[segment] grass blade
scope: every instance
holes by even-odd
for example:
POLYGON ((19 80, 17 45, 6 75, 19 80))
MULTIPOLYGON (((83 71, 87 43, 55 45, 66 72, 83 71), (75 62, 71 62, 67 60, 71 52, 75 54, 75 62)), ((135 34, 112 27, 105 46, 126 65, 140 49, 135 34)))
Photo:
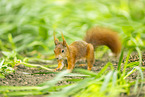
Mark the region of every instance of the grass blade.
POLYGON ((123 70, 122 78, 123 77, 125 76, 125 72, 127 67, 127 65, 130 55, 132 51, 133 50, 129 50, 129 51, 126 58, 123 70))
POLYGON ((142 64, 141 65, 142 62, 142 56, 141 51, 138 46, 137 48, 136 46, 136 49, 139 55, 139 65, 141 68, 142 64))
POLYGON ((117 80, 117 72, 116 70, 113 74, 112 83, 112 87, 115 87, 117 80))
POLYGON ((105 79, 102 86, 100 91, 102 92, 105 91, 111 78, 113 71, 110 71, 105 77, 105 79))
POLYGON ((1 69, 4 62, 4 59, 3 59, 0 64, 0 69, 1 69))
POLYGON ((127 73, 127 75, 122 79, 125 79, 134 72, 136 71, 136 70, 135 66, 131 71, 127 73))
POLYGON ((89 76, 96 76, 97 74, 91 71, 90 71, 83 69, 74 69, 74 72, 78 72, 89 76))
POLYGON ((104 74, 104 73, 110 65, 111 68, 113 68, 113 67, 112 63, 108 62, 101 70, 97 75, 97 77, 98 77, 104 74))
POLYGON ((55 71, 52 69, 50 69, 41 65, 37 64, 33 64, 22 62, 20 63, 26 65, 24 66, 33 67, 39 67, 46 70, 51 71, 55 71))
POLYGON ((121 54, 119 60, 119 61, 117 69, 120 75, 121 64, 123 59, 123 55, 124 51, 122 49, 121 54))
POLYGON ((39 90, 41 88, 37 86, 0 86, 0 92, 5 91, 14 91, 27 90, 39 90))
POLYGON ((28 96, 33 95, 41 95, 43 93, 39 91, 18 91, 16 92, 9 92, 5 95, 10 96, 12 96, 16 97, 16 96, 20 97, 21 96, 25 96, 30 95, 28 96))
MULTIPOLYGON (((141 84, 139 90, 137 94, 137 97, 139 97, 141 91, 143 87, 143 82, 144 76, 142 71, 140 67, 137 66, 136 68, 139 72, 138 76, 140 73, 141 79, 141 84)), ((138 81, 139 77, 139 75, 137 78, 138 81)))

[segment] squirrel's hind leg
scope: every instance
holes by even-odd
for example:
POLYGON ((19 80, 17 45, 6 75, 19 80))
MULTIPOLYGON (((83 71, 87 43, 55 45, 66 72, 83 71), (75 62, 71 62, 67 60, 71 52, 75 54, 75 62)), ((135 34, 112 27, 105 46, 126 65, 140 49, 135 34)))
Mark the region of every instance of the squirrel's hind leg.
POLYGON ((93 66, 94 62, 94 48, 92 44, 88 44, 87 47, 87 51, 86 58, 88 66, 88 70, 91 70, 93 66))

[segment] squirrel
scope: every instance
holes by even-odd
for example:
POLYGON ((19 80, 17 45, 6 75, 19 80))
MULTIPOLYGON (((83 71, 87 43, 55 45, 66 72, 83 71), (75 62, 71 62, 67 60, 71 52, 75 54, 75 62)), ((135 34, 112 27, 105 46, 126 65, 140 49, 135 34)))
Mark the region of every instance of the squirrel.
POLYGON ((121 40, 120 42, 119 37, 116 32, 111 30, 111 29, 100 27, 97 26, 92 28, 86 32, 86 37, 85 35, 84 40, 78 41, 76 41, 69 45, 67 44, 65 39, 64 38, 63 33, 61 33, 62 35, 63 42, 60 42, 55 36, 55 31, 54 34, 54 38, 55 48, 54 50, 55 56, 58 62, 58 67, 53 71, 61 70, 63 68, 64 64, 64 60, 67 59, 68 66, 67 69, 68 70, 71 72, 73 69, 77 60, 84 59, 88 60, 87 61, 87 65, 88 65, 87 69, 90 70, 92 69, 95 59, 94 56, 94 49, 99 46, 101 45, 105 45, 108 46, 115 55, 116 56, 120 54, 121 50, 121 40))

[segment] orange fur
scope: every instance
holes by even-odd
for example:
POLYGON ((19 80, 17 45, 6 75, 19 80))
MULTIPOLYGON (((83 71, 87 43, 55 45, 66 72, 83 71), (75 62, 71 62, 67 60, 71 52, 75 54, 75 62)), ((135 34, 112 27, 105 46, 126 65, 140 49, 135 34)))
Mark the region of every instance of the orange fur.
POLYGON ((110 29, 99 27, 95 27, 87 31, 86 35, 84 39, 87 43, 89 43, 93 44, 94 48, 98 47, 96 46, 104 45, 108 46, 111 50, 116 56, 120 53, 121 49, 121 43, 117 34, 115 31, 113 31, 110 29))
POLYGON ((120 53, 121 49, 121 43, 117 34, 117 33, 109 29, 99 27, 95 27, 87 31, 86 35, 84 39, 86 41, 76 41, 69 45, 67 45, 62 33, 63 42, 59 42, 59 40, 55 38, 55 34, 54 34, 55 50, 54 48, 55 55, 58 61, 58 67, 54 70, 62 69, 63 65, 64 65, 63 62, 64 59, 67 59, 68 65, 67 69, 71 71, 74 67, 77 60, 84 59, 88 60, 87 61, 88 66, 88 70, 92 70, 91 69, 94 63, 94 48, 101 45, 105 45, 109 47, 112 51, 114 53, 117 55, 120 53))

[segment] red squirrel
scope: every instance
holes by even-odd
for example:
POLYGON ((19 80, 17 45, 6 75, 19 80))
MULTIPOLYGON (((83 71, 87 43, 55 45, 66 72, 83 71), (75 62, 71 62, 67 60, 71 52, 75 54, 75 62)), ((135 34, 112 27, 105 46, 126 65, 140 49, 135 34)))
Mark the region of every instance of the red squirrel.
POLYGON ((61 32, 62 36, 63 42, 60 42, 55 36, 55 32, 54 34, 54 38, 55 48, 54 50, 55 56, 58 62, 58 66, 55 70, 55 71, 59 69, 61 70, 63 68, 64 64, 64 59, 68 59, 67 60, 68 65, 67 70, 72 71, 75 66, 76 61, 81 59, 85 59, 87 60, 88 70, 91 70, 95 60, 94 57, 94 50, 97 46, 104 45, 108 46, 111 50, 117 57, 121 51, 121 41, 120 41, 118 36, 116 32, 106 28, 100 27, 95 27, 93 28, 92 28, 86 32, 86 37, 85 35, 84 40, 76 41, 69 45, 67 44, 65 39, 64 38, 63 34, 61 32))

